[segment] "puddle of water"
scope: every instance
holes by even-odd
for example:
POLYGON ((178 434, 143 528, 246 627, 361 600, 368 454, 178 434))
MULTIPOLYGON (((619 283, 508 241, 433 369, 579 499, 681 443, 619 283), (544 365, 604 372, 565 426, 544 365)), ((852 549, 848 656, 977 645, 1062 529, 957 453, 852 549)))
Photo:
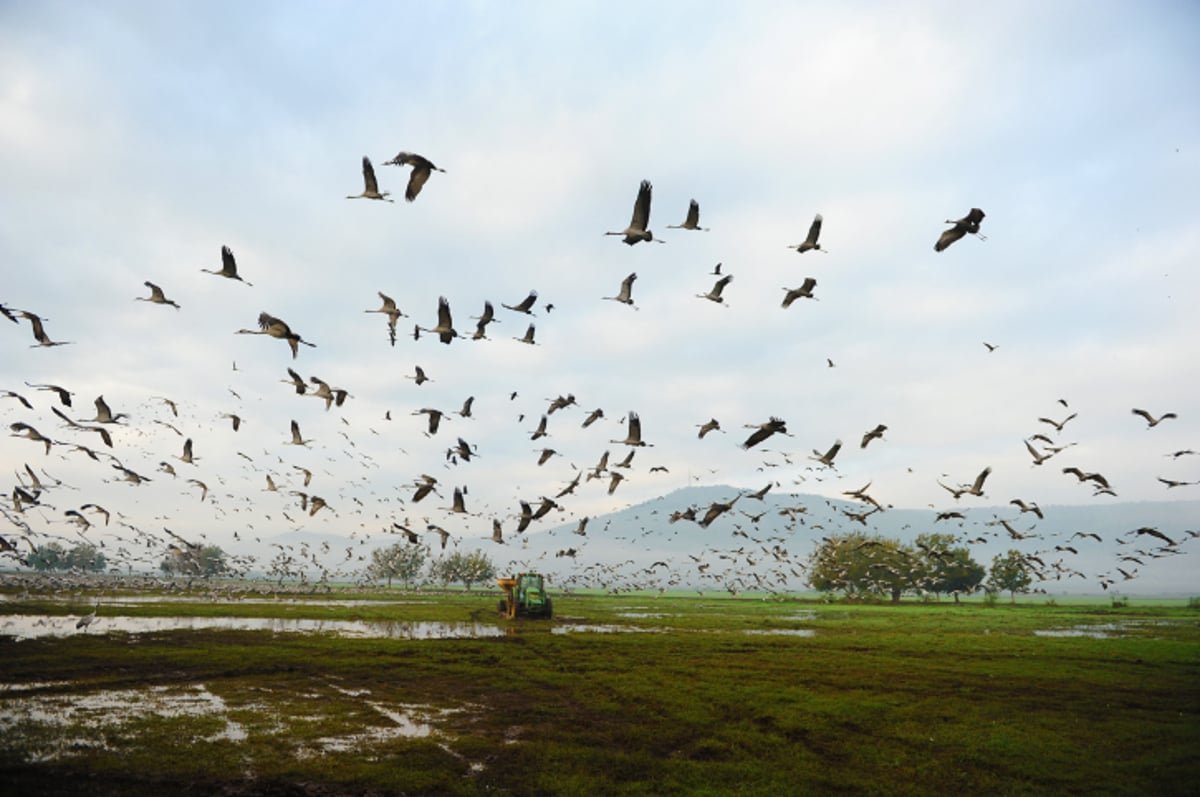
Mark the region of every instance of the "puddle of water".
POLYGON ((815 632, 813 629, 780 628, 776 629, 748 629, 743 633, 754 635, 781 635, 803 637, 809 637, 814 636, 815 632))
POLYGON ((137 634, 181 630, 242 630, 287 633, 328 633, 357 638, 385 638, 414 640, 495 637, 504 635, 504 629, 495 625, 476 623, 455 623, 431 621, 357 621, 290 618, 170 617, 128 617, 100 613, 87 629, 77 630, 75 617, 50 617, 39 615, 7 615, 0 618, 0 636, 14 637, 19 640, 66 636, 81 633, 120 633, 137 634))
POLYGON ((662 618, 675 616, 679 615, 669 613, 657 612, 644 612, 628 611, 626 612, 618 612, 617 615, 621 617, 630 618, 662 618))
POLYGON ((667 629, 657 628, 648 628, 611 624, 598 624, 574 623, 573 624, 557 625, 551 629, 551 633, 556 634, 579 633, 661 633, 667 629))
POLYGON ((1035 630, 1033 635, 1043 637, 1061 637, 1092 638, 1099 639, 1120 637, 1147 626, 1154 626, 1173 625, 1178 621, 1168 620, 1132 618, 1113 622, 1076 625, 1068 628, 1047 629, 1035 630))
MULTIPOLYGON (((132 719, 151 716, 171 718, 190 716, 225 715, 226 709, 224 701, 201 684, 187 689, 153 687, 146 689, 114 690, 78 694, 26 695, 5 700, 0 715, 0 734, 9 735, 20 725, 34 725, 67 728, 84 735, 56 740, 54 747, 38 751, 36 760, 53 760, 71 751, 86 748, 107 748, 102 730, 132 719)), ((247 738, 246 728, 225 716, 225 728, 212 735, 205 737, 204 741, 241 741, 247 738)), ((0 692, 21 691, 14 685, 6 685, 0 692)), ((36 685, 25 684, 26 689, 36 685)))
MULTIPOLYGON (((186 687, 156 687, 47 695, 29 694, 34 688, 51 686, 44 684, 0 685, 0 693, 7 697, 0 705, 0 735, 10 739, 39 728, 57 730, 53 742, 32 752, 31 761, 54 761, 92 749, 114 749, 105 738, 113 738, 112 732, 126 723, 153 716, 166 718, 213 717, 225 723, 217 733, 178 740, 182 743, 247 740, 249 733, 244 725, 229 718, 226 702, 201 683, 186 687)), ((295 748, 297 757, 328 753, 359 752, 366 746, 400 738, 442 737, 436 721, 465 709, 440 709, 429 706, 403 704, 392 705, 364 698, 363 703, 385 719, 387 723, 352 734, 319 738, 311 747, 295 748)), ((262 703, 239 706, 239 712, 253 711, 272 721, 256 725, 256 732, 278 737, 286 744, 288 724, 295 721, 318 722, 322 720, 321 708, 327 695, 317 690, 306 696, 315 714, 301 711, 284 718, 262 703)), ((354 694, 367 694, 367 690, 354 690, 354 694)), ((347 695, 352 692, 332 687, 347 695)))

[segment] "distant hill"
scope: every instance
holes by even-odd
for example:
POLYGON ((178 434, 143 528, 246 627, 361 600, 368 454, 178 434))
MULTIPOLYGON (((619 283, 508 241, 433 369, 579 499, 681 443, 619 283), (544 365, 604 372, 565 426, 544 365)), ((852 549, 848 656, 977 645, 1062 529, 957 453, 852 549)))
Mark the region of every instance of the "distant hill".
MULTIPOLYGON (((687 520, 670 521, 671 513, 695 506, 699 518, 713 502, 730 502, 740 491, 730 486, 685 487, 662 497, 588 520, 584 537, 574 533, 579 520, 543 529, 533 528, 520 538, 510 534, 506 552, 518 566, 541 569, 567 582, 592 585, 685 586, 724 588, 711 574, 720 573, 744 589, 783 578, 789 591, 805 588, 800 567, 822 536, 854 530, 910 542, 923 532, 953 533, 969 547, 975 560, 987 568, 995 555, 1014 549, 1041 557, 1052 574, 1054 561, 1085 576, 1067 576, 1037 584, 1052 594, 1101 593, 1100 578, 1106 574, 1118 582, 1109 589, 1126 594, 1200 594, 1200 561, 1191 557, 1200 552, 1200 542, 1186 534, 1187 529, 1200 530, 1200 501, 1142 502, 1040 506, 1044 519, 1011 505, 993 505, 965 496, 956 507, 966 518, 936 522, 933 509, 892 508, 867 516, 865 526, 845 515, 871 508, 857 501, 829 499, 819 495, 769 492, 761 501, 744 496, 706 528, 687 520), (1141 527, 1155 528, 1178 544, 1167 548, 1159 538, 1133 533, 1141 527), (996 521, 1002 519, 1027 539, 1015 540, 996 521), (1075 535, 1081 532, 1099 535, 1100 541, 1075 535), (1135 577, 1127 581, 1117 570, 1118 566, 1135 577), (574 548, 574 558, 555 554, 574 548), (1119 560, 1126 555, 1141 561, 1119 560)), ((500 562, 504 554, 493 548, 493 558, 500 562)))

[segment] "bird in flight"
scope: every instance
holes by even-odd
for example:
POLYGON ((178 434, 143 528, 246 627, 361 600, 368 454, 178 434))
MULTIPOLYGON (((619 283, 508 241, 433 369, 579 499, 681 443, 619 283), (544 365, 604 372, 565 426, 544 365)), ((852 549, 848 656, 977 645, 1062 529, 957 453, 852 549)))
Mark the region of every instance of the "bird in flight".
POLYGON ((134 297, 135 300, 174 306, 177 310, 181 308, 176 302, 165 297, 163 290, 158 285, 146 280, 143 284, 151 290, 151 297, 134 297))
POLYGON ((518 312, 524 313, 528 315, 533 315, 532 310, 535 305, 538 295, 537 290, 531 290, 527 296, 520 302, 514 305, 502 303, 502 307, 518 312))
POLYGON ((786 309, 798 298, 806 298, 815 299, 812 293, 817 283, 816 278, 808 277, 800 287, 791 289, 784 288, 786 293, 781 306, 786 309))
POLYGON ((1167 412, 1156 418, 1144 409, 1135 408, 1131 410, 1132 414, 1137 415, 1145 419, 1148 425, 1147 428, 1152 428, 1156 426, 1161 422, 1168 419, 1174 419, 1178 416, 1172 412, 1167 412))
POLYGON ((630 273, 621 283, 620 290, 616 296, 608 297, 601 297, 604 299, 613 300, 628 305, 633 306, 632 291, 633 284, 637 277, 637 273, 630 273))
POLYGON ((459 336, 453 325, 451 313, 448 301, 445 297, 439 297, 438 310, 438 323, 436 327, 432 328, 416 327, 417 331, 424 331, 439 335, 440 341, 444 344, 450 344, 453 338, 459 336))
POLYGON ((768 422, 758 425, 748 424, 744 427, 756 429, 742 444, 743 449, 749 449, 776 433, 788 434, 785 421, 779 418, 772 416, 768 422))
MULTIPOLYGON (((629 227, 619 232, 608 232, 604 234, 623 236, 623 242, 631 246, 641 241, 650 241, 654 240, 652 233, 648 228, 652 193, 652 186, 649 181, 643 180, 640 185, 629 227)), ((663 243, 660 239, 659 243, 663 243)))
POLYGON ((410 202, 414 201, 431 175, 433 171, 445 172, 445 170, 436 166, 428 159, 418 154, 406 152, 400 152, 392 159, 382 165, 409 166, 413 167, 406 187, 405 196, 406 201, 410 202))
POLYGON ((299 334, 293 332, 285 322, 278 318, 272 316, 265 312, 260 312, 258 319, 259 330, 240 329, 234 334, 264 334, 279 339, 286 340, 291 349, 294 360, 298 353, 298 344, 303 344, 310 347, 316 347, 316 345, 304 340, 299 334))
POLYGON ((30 321, 32 333, 34 338, 37 342, 34 347, 52 347, 66 345, 71 345, 72 342, 52 340, 45 331, 42 318, 36 314, 26 311, 19 311, 20 316, 30 321))
POLYGON ((365 198, 390 202, 394 201, 389 198, 390 192, 379 192, 376 176, 373 167, 369 158, 365 156, 362 159, 362 168, 364 183, 364 188, 363 192, 357 195, 347 195, 346 199, 365 198))
POLYGON ((679 225, 668 225, 668 228, 693 230, 708 231, 708 228, 703 228, 699 226, 699 203, 693 198, 689 204, 689 208, 684 222, 679 225))
POLYGON ((363 312, 385 314, 388 319, 388 324, 390 343, 394 347, 396 339, 396 325, 399 318, 406 317, 398 308, 394 300, 381 292, 377 292, 382 301, 382 305, 379 309, 371 310, 366 310, 363 312))
POLYGON ((200 269, 204 272, 240 281, 249 286, 253 285, 246 281, 238 274, 236 261, 232 252, 228 246, 222 246, 221 252, 222 258, 222 270, 200 269))
POLYGON ((943 232, 934 246, 935 252, 941 252, 969 233, 977 236, 982 240, 986 240, 985 236, 980 235, 979 230, 985 214, 980 208, 972 208, 966 216, 957 220, 949 220, 945 222, 955 226, 943 232))
POLYGON ((815 250, 826 252, 821 246, 818 241, 823 221, 822 214, 816 214, 813 221, 810 226, 808 234, 805 241, 796 245, 791 245, 787 248, 792 248, 797 250, 801 254, 811 250, 815 250))
POLYGON ((699 298, 704 298, 719 304, 724 304, 724 299, 721 293, 733 278, 733 274, 727 274, 715 282, 714 286, 709 292, 702 294, 695 294, 699 298))
POLYGON ((621 443, 631 446, 645 446, 650 445, 642 441, 640 418, 636 412, 630 411, 628 416, 627 431, 627 437, 623 440, 609 440, 613 443, 621 443))

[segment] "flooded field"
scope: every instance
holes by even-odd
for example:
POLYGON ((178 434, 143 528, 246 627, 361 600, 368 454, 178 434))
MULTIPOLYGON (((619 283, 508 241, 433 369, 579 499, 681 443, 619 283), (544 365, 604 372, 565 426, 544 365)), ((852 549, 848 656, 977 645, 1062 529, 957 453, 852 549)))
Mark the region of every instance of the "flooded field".
POLYGON ((200 631, 217 630, 261 631, 275 633, 327 633, 348 637, 402 639, 438 639, 475 638, 504 635, 504 629, 494 624, 473 622, 401 621, 367 621, 291 618, 179 616, 151 617, 111 615, 98 616, 84 629, 77 628, 78 618, 25 615, 0 616, 0 636, 10 636, 20 640, 63 636, 80 633, 101 634, 111 633, 142 634, 167 631, 188 630, 200 631))

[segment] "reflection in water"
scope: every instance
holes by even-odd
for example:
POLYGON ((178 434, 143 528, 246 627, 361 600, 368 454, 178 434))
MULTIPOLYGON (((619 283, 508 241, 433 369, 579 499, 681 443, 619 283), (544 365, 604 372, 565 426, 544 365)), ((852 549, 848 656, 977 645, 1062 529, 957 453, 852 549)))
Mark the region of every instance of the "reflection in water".
POLYGON ((357 638, 439 639, 493 637, 503 635, 503 629, 495 625, 481 623, 422 621, 358 621, 300 618, 174 617, 133 617, 104 614, 102 609, 87 631, 76 630, 76 617, 53 617, 41 615, 8 615, 0 617, 0 636, 10 636, 20 640, 71 635, 79 633, 122 633, 135 634, 182 630, 241 630, 286 633, 328 633, 357 638))

